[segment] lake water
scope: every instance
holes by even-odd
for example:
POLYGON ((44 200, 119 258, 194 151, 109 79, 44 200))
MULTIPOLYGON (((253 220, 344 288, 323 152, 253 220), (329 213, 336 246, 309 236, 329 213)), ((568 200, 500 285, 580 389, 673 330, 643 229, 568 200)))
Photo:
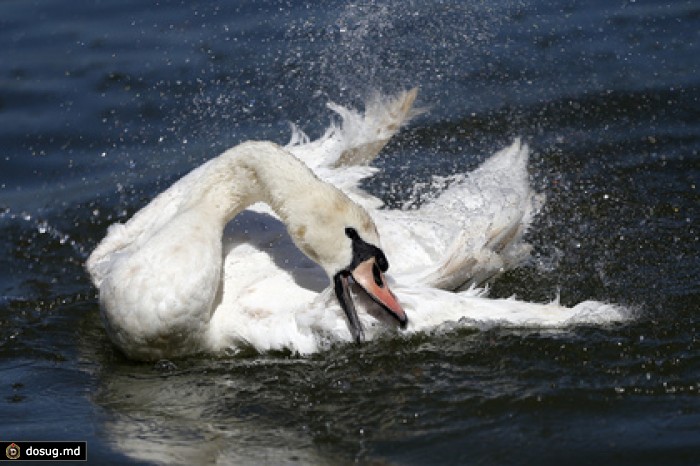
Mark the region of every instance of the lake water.
POLYGON ((697 333, 700 303, 700 4, 696 1, 556 0, 299 2, 293 1, 189 2, 4 0, 0 5, 0 361, 0 440, 86 440, 91 464, 341 464, 353 462, 391 464, 700 464, 700 347, 697 333), (622 324, 547 330, 466 328, 335 349, 306 358, 284 353, 199 357, 151 364, 130 362, 111 345, 100 323, 96 294, 81 264, 112 222, 123 221, 179 175, 238 142, 252 138, 288 142, 290 121, 317 137, 328 122, 327 100, 358 107, 375 92, 389 93, 419 85, 419 105, 428 109, 386 147, 376 164, 384 170, 365 185, 392 206, 409 202, 417 182, 469 170, 520 135, 530 144, 532 181, 548 200, 528 237, 535 249, 530 263, 499 278, 491 287, 491 295, 543 302, 559 297, 568 306, 589 298, 621 304, 634 311, 634 319, 622 324))

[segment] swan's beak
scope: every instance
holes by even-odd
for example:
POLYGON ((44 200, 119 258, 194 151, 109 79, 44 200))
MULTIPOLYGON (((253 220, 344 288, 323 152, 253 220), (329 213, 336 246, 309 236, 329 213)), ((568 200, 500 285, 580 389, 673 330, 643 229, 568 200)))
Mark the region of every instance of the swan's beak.
POLYGON ((350 330, 353 338, 358 344, 365 340, 363 329, 355 308, 349 287, 349 274, 346 272, 339 272, 334 278, 335 293, 340 304, 348 319, 350 330))
POLYGON ((378 304, 390 315, 397 320, 401 328, 405 328, 407 321, 407 317, 405 312, 394 294, 389 288, 384 276, 376 262, 375 258, 373 257, 359 263, 351 273, 354 281, 378 304))
POLYGON ((352 336, 358 344, 365 340, 363 328, 356 311, 349 287, 349 278, 352 277, 356 284, 360 286, 372 300, 378 304, 390 315, 397 320, 401 328, 405 328, 407 321, 407 316, 392 291, 388 288, 385 279, 374 258, 370 258, 362 262, 350 272, 342 271, 335 275, 334 284, 336 296, 348 319, 352 336))

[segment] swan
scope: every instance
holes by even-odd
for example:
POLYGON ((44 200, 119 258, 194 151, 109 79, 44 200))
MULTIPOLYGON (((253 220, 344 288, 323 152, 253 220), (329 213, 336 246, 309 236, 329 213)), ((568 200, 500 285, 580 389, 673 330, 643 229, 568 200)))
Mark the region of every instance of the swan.
POLYGON ((358 182, 377 171, 368 165, 399 128, 419 112, 413 110, 416 88, 392 98, 376 98, 362 114, 331 103, 329 107, 341 117, 342 125, 333 124, 320 139, 312 141, 296 126, 289 144, 285 148, 270 142, 244 142, 194 169, 161 193, 124 224, 113 224, 87 260, 86 267, 99 293, 101 314, 108 336, 131 359, 152 360, 251 347, 258 350, 287 349, 306 355, 339 341, 363 341, 384 333, 425 331, 458 322, 479 326, 496 325, 559 327, 582 322, 605 323, 625 319, 625 312, 619 307, 589 300, 569 309, 559 305, 521 302, 514 299, 489 299, 481 286, 497 274, 519 265, 530 252, 522 237, 544 200, 530 188, 527 172, 527 146, 518 141, 490 158, 472 173, 439 181, 450 186, 418 209, 383 209, 381 201, 358 188, 358 182))

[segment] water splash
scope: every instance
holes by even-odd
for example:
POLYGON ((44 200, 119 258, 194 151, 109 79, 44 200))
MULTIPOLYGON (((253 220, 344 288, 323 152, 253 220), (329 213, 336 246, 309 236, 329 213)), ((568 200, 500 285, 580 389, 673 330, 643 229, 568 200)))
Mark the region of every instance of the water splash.
MULTIPOLYGON (((288 64, 311 71, 302 75, 305 82, 310 74, 318 83, 321 94, 357 104, 377 89, 383 92, 392 92, 419 84, 425 87, 437 87, 461 74, 466 64, 479 62, 486 53, 497 26, 504 17, 498 8, 485 2, 473 2, 441 1, 436 4, 414 0, 381 2, 366 0, 347 4, 338 17, 326 21, 305 19, 291 25, 286 37, 296 44, 289 55, 288 64), (310 55, 309 42, 317 44, 310 55)), ((297 90, 306 93, 304 82, 297 80, 297 90)))
POLYGON ((15 212, 9 208, 6 208, 0 212, 0 222, 6 221, 20 221, 29 224, 34 231, 41 235, 45 235, 54 240, 59 246, 69 246, 82 261, 87 258, 89 253, 83 244, 75 240, 68 234, 53 226, 46 220, 26 212, 15 212))

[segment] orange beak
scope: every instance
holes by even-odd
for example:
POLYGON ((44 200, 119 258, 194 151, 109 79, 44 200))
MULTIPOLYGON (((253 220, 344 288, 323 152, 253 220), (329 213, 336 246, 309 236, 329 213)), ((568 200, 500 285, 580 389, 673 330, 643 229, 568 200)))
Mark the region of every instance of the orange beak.
POLYGON ((373 257, 362 262, 351 271, 351 275, 354 281, 378 304, 386 311, 397 320, 401 328, 405 328, 407 321, 407 317, 405 312, 395 296, 388 286, 384 276, 376 262, 375 258, 373 257))
POLYGON ((407 321, 407 317, 396 297, 387 286, 385 279, 374 257, 359 263, 352 271, 341 271, 334 276, 334 287, 337 298, 348 319, 349 327, 354 340, 360 344, 365 338, 363 328, 356 311, 350 291, 349 281, 350 277, 374 301, 391 316, 397 320, 401 328, 405 328, 407 321))

